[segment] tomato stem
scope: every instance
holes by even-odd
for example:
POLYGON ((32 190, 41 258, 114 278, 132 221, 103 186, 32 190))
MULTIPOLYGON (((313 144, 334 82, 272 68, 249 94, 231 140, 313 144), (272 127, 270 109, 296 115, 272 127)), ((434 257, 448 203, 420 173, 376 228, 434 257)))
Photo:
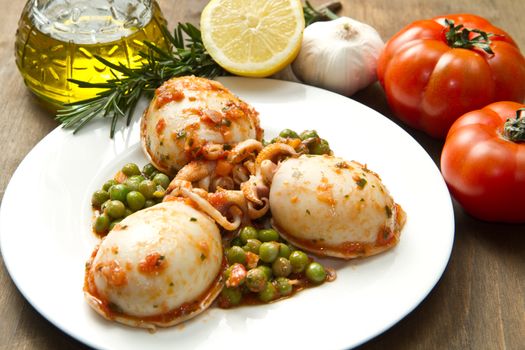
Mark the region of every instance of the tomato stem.
POLYGON ((445 22, 448 26, 445 33, 445 37, 448 45, 453 48, 462 48, 469 49, 478 48, 491 55, 495 55, 490 46, 491 42, 490 38, 499 35, 482 31, 478 29, 467 29, 461 24, 455 25, 454 21, 449 19, 445 19, 445 22))
POLYGON ((504 136, 509 140, 515 142, 525 142, 525 108, 521 108, 516 111, 516 118, 510 118, 505 122, 504 127, 504 136))

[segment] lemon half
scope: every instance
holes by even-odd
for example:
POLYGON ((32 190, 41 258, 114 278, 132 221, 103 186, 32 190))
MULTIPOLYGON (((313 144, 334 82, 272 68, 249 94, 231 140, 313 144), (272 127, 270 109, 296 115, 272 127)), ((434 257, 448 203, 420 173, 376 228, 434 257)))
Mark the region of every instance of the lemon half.
POLYGON ((204 46, 215 61, 226 70, 236 75, 254 77, 265 77, 277 72, 293 61, 300 49, 302 40, 302 35, 305 25, 301 0, 211 0, 202 12, 200 25, 204 46))

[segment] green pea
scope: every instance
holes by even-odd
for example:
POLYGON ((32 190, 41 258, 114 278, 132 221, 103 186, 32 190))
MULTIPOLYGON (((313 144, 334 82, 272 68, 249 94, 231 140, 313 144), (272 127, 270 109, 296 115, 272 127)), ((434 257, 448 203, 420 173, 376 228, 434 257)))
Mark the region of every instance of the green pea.
POLYGON ((232 246, 227 250, 226 254, 228 261, 231 265, 235 263, 245 264, 246 262, 246 254, 244 250, 241 247, 237 246, 232 246))
POLYGON ((148 199, 146 200, 145 201, 144 208, 147 208, 152 206, 158 203, 155 202, 155 201, 148 199))
POLYGON ((294 131, 290 129, 285 129, 280 132, 279 136, 283 138, 299 138, 299 135, 294 131))
POLYGON ((144 196, 144 197, 148 199, 153 198, 153 194, 156 190, 156 185, 153 181, 149 180, 143 180, 139 185, 138 189, 144 196))
POLYGON ((304 130, 300 135, 301 140, 305 140, 311 138, 317 138, 319 137, 316 131, 314 130, 304 130))
POLYGON ((226 307, 229 307, 239 305, 242 299, 242 293, 240 289, 238 288, 230 288, 226 287, 221 291, 221 295, 226 301, 226 307))
POLYGON ((117 184, 110 187, 109 191, 110 199, 113 200, 117 200, 122 202, 123 204, 126 200, 126 196, 130 190, 129 189, 126 185, 122 184, 117 184))
POLYGON ((279 240, 279 235, 276 230, 272 229, 261 229, 263 230, 259 230, 257 238, 262 242, 266 242, 277 241, 279 240))
POLYGON ((108 191, 110 187, 117 184, 117 181, 113 180, 115 179, 111 179, 107 181, 106 181, 103 186, 102 188, 104 191, 108 191))
POLYGON ((262 243, 259 249, 259 256, 262 261, 268 263, 273 263, 278 256, 279 251, 279 247, 278 243, 274 242, 266 242, 262 243))
POLYGON ((141 173, 139 168, 137 164, 133 163, 129 163, 125 165, 124 165, 122 169, 120 170, 127 176, 140 175, 141 173))
POLYGON ((111 217, 114 218, 120 218, 124 216, 125 214, 126 208, 122 201, 116 200, 112 200, 106 205, 105 209, 105 213, 111 217))
POLYGON ((260 250, 261 243, 259 240, 255 239, 248 239, 245 246, 242 248, 246 251, 249 251, 253 253, 258 255, 260 250))
POLYGON ((274 285, 275 285, 277 290, 281 296, 287 296, 291 294, 293 290, 293 287, 288 278, 283 277, 279 277, 275 280, 274 285))
POLYGON ((268 279, 265 273, 261 270, 257 268, 255 268, 248 271, 246 277, 245 283, 247 287, 250 291, 258 293, 264 290, 268 279))
POLYGON ((269 266, 263 265, 261 265, 256 268, 259 269, 266 275, 267 279, 267 280, 271 280, 273 276, 272 270, 269 266))
POLYGON ((144 207, 146 199, 145 198, 143 194, 137 191, 132 191, 127 194, 126 199, 128 206, 132 211, 136 211, 141 209, 144 207))
POLYGON ((287 277, 292 271, 292 269, 291 264, 289 260, 283 257, 279 257, 273 262, 272 267, 273 274, 277 277, 287 277))
POLYGON ((109 229, 110 221, 109 216, 103 213, 97 217, 94 223, 93 228, 96 233, 101 234, 107 233, 109 229))
POLYGON ((243 243, 240 237, 238 236, 237 236, 233 238, 230 243, 230 246, 242 246, 243 244, 243 243))
POLYGON ((148 163, 143 167, 142 172, 148 177, 150 177, 153 173, 154 172, 158 170, 150 163, 148 163))
POLYGON ((292 272, 297 273, 303 272, 309 262, 309 258, 304 252, 297 250, 291 253, 289 257, 289 260, 292 268, 292 272))
POLYGON ((116 219, 112 221, 109 226, 109 230, 113 230, 113 229, 115 226, 116 225, 121 222, 121 219, 116 219))
POLYGON ((103 203, 109 199, 109 193, 106 191, 102 190, 98 190, 93 193, 91 200, 92 205, 96 207, 100 207, 103 203))
POLYGON ((140 183, 145 180, 143 176, 141 175, 134 175, 130 177, 126 179, 127 180, 123 183, 132 191, 138 191, 140 183))
POLYGON ((325 281, 326 277, 326 272, 323 266, 320 264, 316 262, 312 262, 306 267, 305 274, 308 280, 316 284, 319 284, 325 281))
POLYGON ((311 154, 319 155, 326 154, 330 154, 331 152, 329 144, 326 140, 322 139, 318 142, 313 142, 313 143, 309 145, 309 150, 311 154))
POLYGON ((257 229, 251 226, 246 226, 242 228, 239 234, 239 236, 244 244, 246 244, 249 238, 250 239, 256 239, 258 235, 257 229))
POLYGON ((126 217, 134 213, 133 212, 131 209, 127 208, 125 210, 124 217, 126 217))
POLYGON ((276 288, 271 282, 267 282, 263 290, 258 293, 258 295, 259 299, 263 302, 269 302, 275 299, 278 295, 277 289, 276 288))
POLYGON ((279 243, 279 256, 284 258, 288 259, 291 253, 291 249, 290 248, 287 244, 283 243, 279 243))
POLYGON ((170 182, 170 180, 168 176, 162 173, 158 173, 160 174, 156 174, 153 178, 153 182, 156 184, 161 186, 165 189, 169 186, 170 182))

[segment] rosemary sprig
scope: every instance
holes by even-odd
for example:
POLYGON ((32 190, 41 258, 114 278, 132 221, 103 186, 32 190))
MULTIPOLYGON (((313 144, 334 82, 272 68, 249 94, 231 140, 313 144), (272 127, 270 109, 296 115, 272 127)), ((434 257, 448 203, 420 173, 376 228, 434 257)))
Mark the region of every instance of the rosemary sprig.
MULTIPOLYGON (((162 28, 163 34, 171 47, 167 50, 158 47, 149 41, 144 41, 147 50, 139 53, 145 62, 138 68, 129 68, 121 64, 114 64, 99 56, 94 57, 109 68, 114 78, 102 83, 91 83, 72 79, 68 80, 82 88, 94 88, 105 89, 92 98, 63 105, 57 112, 56 119, 66 128, 74 128, 73 134, 77 132, 94 118, 101 117, 111 118, 110 138, 114 137, 118 120, 126 118, 126 126, 130 126, 135 107, 142 96, 151 93, 163 83, 173 77, 191 75, 209 78, 229 74, 218 65, 207 52, 202 41, 200 30, 190 23, 179 23, 172 34, 166 28, 162 28), (116 72, 120 73, 118 77, 116 72)), ((317 21, 324 21, 337 18, 333 11, 338 11, 341 7, 341 2, 333 2, 323 6, 316 10, 307 0, 303 8, 306 26, 317 21)))
POLYGON ((189 23, 179 23, 173 34, 163 27, 163 35, 172 47, 168 50, 162 49, 147 41, 143 42, 148 50, 139 53, 146 62, 138 68, 129 68, 121 64, 114 64, 99 56, 94 57, 110 69, 114 78, 102 83, 92 83, 71 79, 70 81, 82 88, 100 88, 105 89, 92 98, 67 104, 57 111, 56 119, 66 128, 73 128, 75 133, 97 116, 108 117, 112 119, 110 133, 110 137, 114 136, 118 120, 126 117, 126 126, 130 125, 135 107, 142 96, 153 91, 165 81, 173 77, 187 75, 193 75, 210 78, 227 74, 209 55, 202 42, 200 30, 189 23), (122 77, 117 77, 115 72, 119 72, 122 77))

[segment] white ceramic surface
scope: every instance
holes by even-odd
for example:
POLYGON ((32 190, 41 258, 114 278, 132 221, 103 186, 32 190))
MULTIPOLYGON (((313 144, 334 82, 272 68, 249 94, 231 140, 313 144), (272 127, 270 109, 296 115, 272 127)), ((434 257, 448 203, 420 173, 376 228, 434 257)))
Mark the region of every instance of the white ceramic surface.
POLYGON ((118 133, 113 140, 109 139, 108 121, 97 121, 76 135, 59 128, 50 133, 27 155, 14 174, 5 192, 0 212, 0 246, 5 264, 13 280, 26 299, 48 320, 73 337, 95 348, 114 349, 264 349, 273 348, 338 349, 354 347, 381 333, 399 321, 419 304, 432 289, 444 271, 450 255, 454 237, 454 221, 451 200, 444 182, 434 162, 412 137, 384 116, 348 98, 319 89, 288 82, 229 77, 220 79, 226 86, 259 111, 266 138, 270 139, 285 127, 297 130, 314 129, 329 142, 336 155, 368 164, 369 168, 379 174, 394 198, 407 212, 408 218, 398 246, 379 256, 347 262, 324 259, 325 264, 336 268, 338 276, 334 282, 304 291, 289 299, 266 305, 223 310, 215 307, 185 324, 151 334, 143 330, 130 328, 106 321, 90 309, 84 301, 82 292, 85 263, 97 241, 90 228, 91 220, 90 195, 127 162, 134 161, 141 165, 147 163, 139 147, 138 115, 133 126, 118 133))

